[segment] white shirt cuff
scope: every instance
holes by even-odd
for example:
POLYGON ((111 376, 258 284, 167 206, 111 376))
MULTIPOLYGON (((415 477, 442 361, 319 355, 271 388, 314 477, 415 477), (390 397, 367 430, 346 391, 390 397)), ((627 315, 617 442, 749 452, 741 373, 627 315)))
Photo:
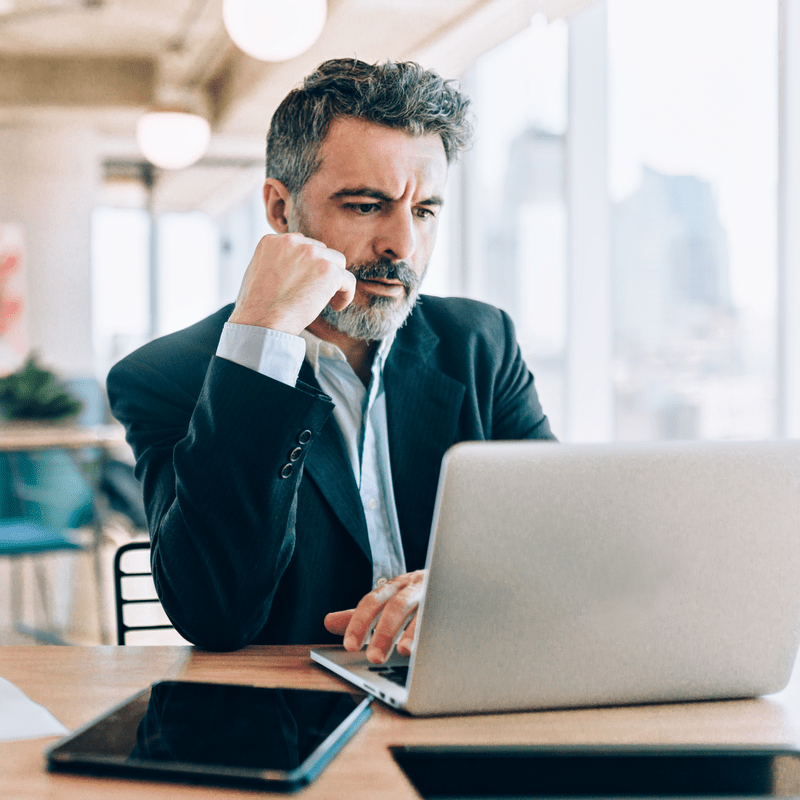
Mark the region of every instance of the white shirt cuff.
POLYGON ((219 342, 216 355, 253 370, 290 386, 295 386, 305 356, 306 346, 305 341, 300 337, 283 332, 255 326, 225 323, 219 342))

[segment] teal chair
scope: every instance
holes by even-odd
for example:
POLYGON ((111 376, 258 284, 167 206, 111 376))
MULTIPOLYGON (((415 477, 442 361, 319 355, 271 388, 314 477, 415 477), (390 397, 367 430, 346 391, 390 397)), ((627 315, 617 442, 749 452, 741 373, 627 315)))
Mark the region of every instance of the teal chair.
MULTIPOLYGON (((103 582, 100 548, 103 541, 103 532, 93 488, 101 484, 104 455, 99 449, 88 448, 75 454, 57 450, 0 454, 0 556, 12 559, 10 592, 12 621, 18 631, 44 642, 58 644, 67 643, 53 624, 53 610, 43 556, 57 552, 91 551, 96 589, 100 640, 105 644, 108 638, 102 610, 103 582), (44 618, 44 625, 28 625, 23 620, 23 559, 31 561, 38 598, 44 618), (77 529, 91 526, 91 541, 78 541, 77 529)), ((79 425, 103 424, 111 418, 103 387, 94 377, 86 376, 63 381, 65 388, 81 401, 81 410, 73 422, 79 425)))
POLYGON ((76 552, 93 550, 99 609, 101 595, 99 549, 102 533, 97 523, 92 490, 77 464, 65 453, 58 451, 0 454, 0 556, 11 559, 10 601, 12 621, 17 631, 49 644, 66 644, 65 640, 54 625, 52 600, 42 556, 56 552, 76 552), (42 625, 26 623, 23 619, 23 559, 30 560, 44 620, 42 625), (92 525, 91 541, 81 542, 77 539, 76 528, 92 525))

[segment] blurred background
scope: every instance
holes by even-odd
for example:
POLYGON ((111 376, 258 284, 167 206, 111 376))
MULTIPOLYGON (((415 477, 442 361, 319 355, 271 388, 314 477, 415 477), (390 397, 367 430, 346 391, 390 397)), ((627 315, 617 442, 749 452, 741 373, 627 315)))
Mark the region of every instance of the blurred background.
MULTIPOLYGON (((245 53, 227 0, 0 0, 0 372, 15 372, 32 351, 63 380, 94 379, 101 387, 110 365, 147 340, 192 323, 233 300, 257 240, 267 231, 261 200, 265 135, 273 109, 297 82, 325 58, 412 59, 460 81, 477 115, 476 144, 451 171, 439 238, 423 292, 467 296, 498 304, 511 314, 554 432, 563 441, 778 438, 800 436, 800 0, 359 0, 302 0, 296 17, 270 21, 255 43, 285 45, 288 34, 301 33, 300 53, 245 53), (143 155, 142 119, 153 111, 181 111, 207 121, 210 135, 187 167, 143 155)), ((188 134, 179 134, 179 156, 188 144, 188 134)))

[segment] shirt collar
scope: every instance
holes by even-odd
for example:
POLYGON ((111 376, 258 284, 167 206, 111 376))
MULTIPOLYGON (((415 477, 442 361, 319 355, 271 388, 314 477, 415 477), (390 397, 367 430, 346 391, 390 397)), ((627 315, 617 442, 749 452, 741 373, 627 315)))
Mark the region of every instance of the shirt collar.
MULTIPOLYGON (((306 329, 299 333, 306 343, 306 352, 305 359, 313 369, 315 377, 319 375, 320 360, 339 361, 346 362, 346 356, 338 346, 320 338, 306 329)), ((373 375, 377 372, 381 374, 390 350, 395 339, 396 330, 383 339, 380 343, 373 362, 372 369, 373 375)))

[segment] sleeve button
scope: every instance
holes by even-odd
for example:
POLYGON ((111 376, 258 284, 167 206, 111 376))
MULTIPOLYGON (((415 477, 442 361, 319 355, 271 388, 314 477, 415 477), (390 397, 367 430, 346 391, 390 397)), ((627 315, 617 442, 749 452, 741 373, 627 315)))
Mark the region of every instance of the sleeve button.
POLYGON ((285 479, 289 477, 293 473, 293 468, 292 464, 288 463, 281 468, 280 473, 280 477, 285 479))
POLYGON ((312 436, 312 432, 309 430, 305 430, 300 433, 298 437, 298 442, 302 445, 304 445, 311 441, 312 436))
POLYGON ((296 462, 300 457, 302 453, 302 447, 297 447, 291 450, 288 457, 290 462, 296 462))

